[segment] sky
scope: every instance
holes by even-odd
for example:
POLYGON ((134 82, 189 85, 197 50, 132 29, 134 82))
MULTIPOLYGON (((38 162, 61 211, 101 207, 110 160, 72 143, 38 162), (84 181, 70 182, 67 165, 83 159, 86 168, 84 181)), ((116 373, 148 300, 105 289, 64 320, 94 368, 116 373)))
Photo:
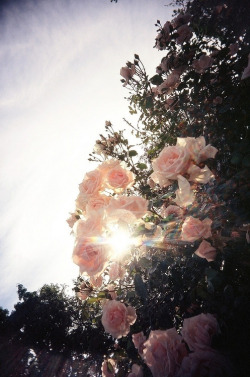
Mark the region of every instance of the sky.
POLYGON ((95 168, 87 159, 100 133, 104 132, 105 121, 109 119, 116 128, 125 128, 124 117, 133 120, 128 113, 128 103, 124 98, 128 93, 120 81, 120 68, 137 53, 143 62, 149 74, 153 75, 164 53, 153 48, 156 31, 155 23, 158 18, 164 23, 171 18, 171 8, 166 6, 171 0, 118 0, 118 4, 107 0, 43 0, 13 1, 0 2, 0 263, 1 267, 0 282, 0 306, 12 310, 17 300, 17 284, 21 283, 30 291, 39 289, 45 283, 57 283, 72 286, 72 280, 78 276, 78 267, 71 262, 74 239, 66 220, 74 210, 78 187, 86 172, 95 168))

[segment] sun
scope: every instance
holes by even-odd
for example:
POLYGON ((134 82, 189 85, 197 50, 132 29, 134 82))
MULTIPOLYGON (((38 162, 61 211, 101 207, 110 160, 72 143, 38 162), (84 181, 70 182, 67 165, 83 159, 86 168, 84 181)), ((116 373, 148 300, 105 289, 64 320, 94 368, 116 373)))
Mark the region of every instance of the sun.
POLYGON ((134 243, 134 239, 131 236, 129 231, 124 229, 118 228, 112 230, 111 236, 109 237, 107 242, 110 246, 112 250, 112 255, 114 259, 118 259, 123 257, 126 252, 128 252, 134 243))

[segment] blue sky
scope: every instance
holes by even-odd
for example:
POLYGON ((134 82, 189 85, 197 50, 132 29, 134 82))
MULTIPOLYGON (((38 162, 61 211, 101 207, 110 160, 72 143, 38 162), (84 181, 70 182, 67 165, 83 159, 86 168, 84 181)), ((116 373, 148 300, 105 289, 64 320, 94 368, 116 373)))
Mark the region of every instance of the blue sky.
POLYGON ((134 53, 139 54, 150 75, 155 74, 155 68, 165 54, 153 48, 156 32, 155 23, 158 18, 163 23, 171 18, 171 9, 165 6, 170 0, 119 0, 117 4, 106 0, 57 0, 23 1, 19 0, 2 6, 0 29, 0 218, 0 261, 1 267, 0 306, 11 309, 17 300, 16 286, 19 282, 34 291, 46 283, 71 283, 78 273, 78 268, 71 261, 73 239, 66 221, 69 212, 74 210, 74 201, 85 172, 94 169, 87 160, 98 136, 104 129, 105 120, 109 120, 119 128, 126 127, 121 118, 129 117, 125 97, 127 93, 120 81, 119 69, 129 60, 133 60, 134 53))

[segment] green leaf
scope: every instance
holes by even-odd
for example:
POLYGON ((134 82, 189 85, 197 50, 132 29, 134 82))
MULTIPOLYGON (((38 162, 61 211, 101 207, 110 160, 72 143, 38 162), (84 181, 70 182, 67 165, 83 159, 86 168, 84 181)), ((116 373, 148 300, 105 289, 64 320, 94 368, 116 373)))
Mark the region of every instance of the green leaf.
POLYGON ((131 150, 130 152, 129 150, 129 156, 132 157, 137 155, 138 154, 135 150, 131 150))
POLYGON ((154 76, 149 79, 149 80, 153 85, 157 85, 157 86, 161 84, 162 82, 163 84, 163 80, 161 76, 159 75, 154 75, 154 76))
POLYGON ((141 170, 147 169, 147 165, 144 163, 139 163, 138 162, 137 167, 141 170))
POLYGON ((146 104, 145 105, 147 109, 148 109, 152 108, 154 104, 153 103, 153 97, 152 96, 148 96, 147 98, 146 96, 146 104))
POLYGON ((135 290, 136 294, 140 297, 145 300, 147 297, 147 291, 146 286, 142 279, 141 275, 137 273, 134 278, 135 290))

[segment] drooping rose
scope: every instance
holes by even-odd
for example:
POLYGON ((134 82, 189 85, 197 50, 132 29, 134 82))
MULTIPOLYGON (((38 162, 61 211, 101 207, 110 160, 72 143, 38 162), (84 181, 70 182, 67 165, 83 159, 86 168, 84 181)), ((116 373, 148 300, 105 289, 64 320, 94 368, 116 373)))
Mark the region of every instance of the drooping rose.
POLYGON ((122 192, 126 189, 132 186, 134 182, 134 175, 131 171, 126 168, 126 165, 118 160, 112 159, 113 160, 108 160, 101 164, 98 168, 103 176, 104 178, 105 183, 106 187, 113 190, 117 193, 121 193, 122 192))
POLYGON ((101 321, 104 327, 105 331, 109 333, 114 337, 118 339, 128 334, 130 330, 130 325, 134 324, 137 318, 136 314, 135 309, 130 306, 126 306, 122 303, 118 301, 114 300, 110 300, 105 303, 103 308, 103 312, 101 321))
POLYGON ((250 75, 250 53, 248 56, 248 64, 246 68, 244 70, 242 75, 241 80, 243 80, 249 77, 250 75))
POLYGON ((143 377, 143 372, 142 367, 137 364, 133 364, 132 366, 132 370, 131 371, 128 375, 128 377, 143 377))
POLYGON ((123 279, 124 275, 125 275, 126 271, 122 265, 118 262, 114 262, 110 265, 109 274, 110 280, 123 279))
POLYGON ((177 29, 178 36, 176 40, 177 43, 179 44, 183 44, 185 42, 189 41, 191 39, 193 32, 191 28, 187 25, 186 24, 181 26, 177 29))
POLYGON ((142 331, 141 332, 133 334, 132 336, 132 340, 136 349, 138 350, 138 352, 141 356, 143 355, 144 343, 146 341, 146 337, 142 331))
POLYGON ((157 158, 152 162, 153 172, 151 178, 162 187, 168 186, 171 182, 169 180, 177 179, 177 175, 186 173, 190 160, 190 156, 187 149, 183 147, 177 146, 167 146, 162 150, 157 158))
POLYGON ((133 195, 129 196, 120 196, 116 198, 112 198, 107 209, 107 213, 111 213, 116 210, 124 210, 129 211, 138 219, 145 215, 148 209, 148 200, 145 199, 141 197, 133 195))
POLYGON ((210 68, 213 65, 214 59, 207 55, 204 54, 200 56, 200 58, 193 61, 192 65, 196 72, 200 73, 204 73, 206 69, 210 68))
POLYGON ((214 147, 209 144, 207 146, 206 144, 205 137, 201 136, 197 138, 191 137, 181 138, 177 138, 177 142, 176 145, 187 149, 193 160, 197 163, 203 162, 204 161, 210 158, 214 158, 218 150, 214 147))
POLYGON ((91 238, 90 236, 86 238, 82 238, 76 239, 76 243, 73 252, 73 262, 78 265, 80 269, 80 273, 86 273, 90 276, 96 275, 101 273, 105 268, 108 262, 110 252, 109 248, 106 244, 98 242, 99 241, 91 238))
POLYGON ((176 197, 174 200, 176 204, 180 207, 186 207, 194 202, 195 198, 194 193, 191 188, 189 183, 187 180, 187 179, 180 175, 178 175, 178 183, 179 189, 175 191, 176 197))
POLYGON ((174 215, 176 217, 182 217, 184 213, 184 211, 178 206, 174 205, 170 205, 167 207, 161 207, 160 211, 160 215, 163 217, 168 217, 170 215, 174 215))
POLYGON ((101 369, 102 373, 102 377, 115 377, 115 369, 116 365, 115 360, 111 359, 108 359, 103 361, 101 369))
POLYGON ((203 220, 202 221, 197 218, 191 216, 186 218, 182 226, 181 239, 184 241, 193 242, 201 238, 207 238, 211 237, 211 228, 212 220, 208 218, 207 218, 203 220))
POLYGON ((216 257, 216 249, 208 242, 204 240, 203 240, 196 251, 195 252, 196 255, 202 258, 204 258, 209 262, 214 261, 216 257))
POLYGON ((207 166, 207 165, 202 169, 200 168, 196 165, 191 165, 188 170, 187 172, 189 175, 189 181, 201 183, 206 184, 210 181, 215 178, 213 173, 211 171, 207 166))
POLYGON ((188 345, 191 351, 199 349, 204 349, 211 346, 213 336, 218 333, 219 329, 218 323, 216 319, 212 314, 208 313, 206 314, 202 313, 198 315, 190 318, 184 319, 183 323, 183 327, 181 331, 182 336, 188 345))
POLYGON ((144 360, 150 369, 154 377, 174 377, 178 371, 183 358, 187 355, 187 351, 185 346, 182 342, 182 338, 177 332, 175 328, 164 331, 160 330, 151 331, 148 340, 144 343, 145 349, 144 347, 143 354, 144 360))
POLYGON ((203 350, 199 349, 185 357, 182 362, 180 369, 176 377, 233 377, 233 372, 232 367, 229 360, 224 356, 209 347, 203 350))
POLYGON ((136 72, 135 67, 134 63, 133 65, 132 63, 131 67, 122 67, 120 70, 120 74, 125 80, 125 84, 123 85, 126 85, 136 72))

